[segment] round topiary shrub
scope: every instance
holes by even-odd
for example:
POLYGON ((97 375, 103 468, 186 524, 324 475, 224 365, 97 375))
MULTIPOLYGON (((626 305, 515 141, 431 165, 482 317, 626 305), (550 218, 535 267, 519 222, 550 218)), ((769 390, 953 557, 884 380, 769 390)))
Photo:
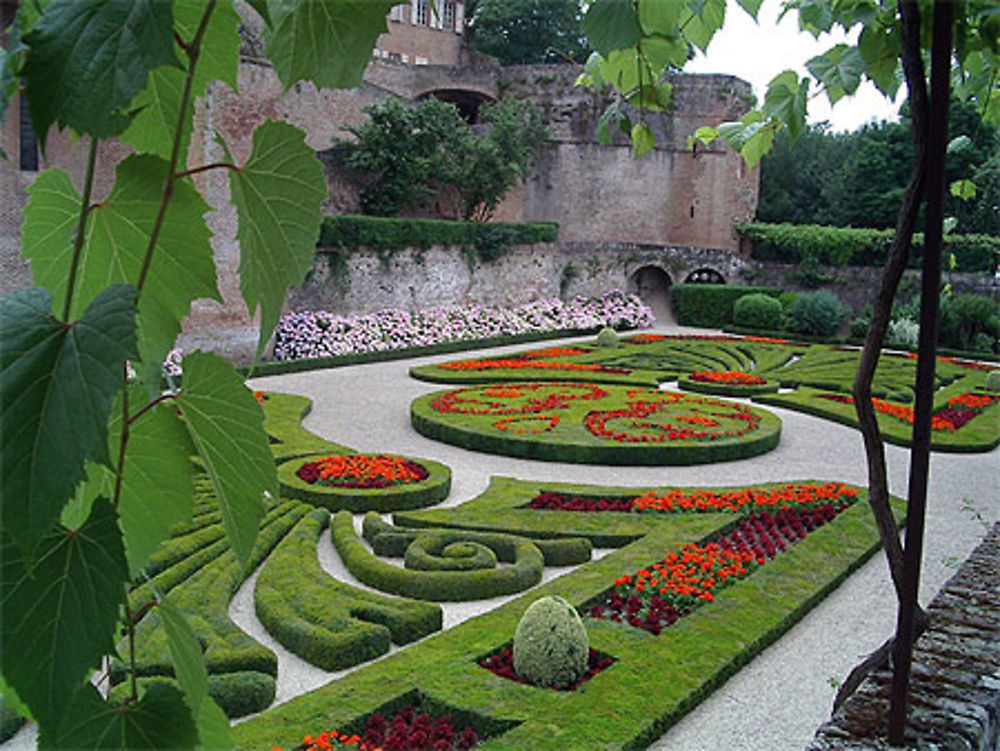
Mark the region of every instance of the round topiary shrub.
POLYGON ((753 293, 739 298, 734 304, 733 308, 732 319, 735 325, 756 329, 771 330, 780 330, 782 319, 782 306, 780 301, 768 295, 760 293, 753 293))
POLYGON ((513 655, 514 669, 519 676, 536 685, 546 687, 567 686, 576 682, 586 674, 589 654, 589 643, 585 628, 576 610, 563 597, 551 596, 536 600, 525 612, 517 626, 513 642, 513 655))
POLYGON ((1000 369, 996 370, 993 370, 987 374, 984 386, 986 390, 1000 392, 1000 369))
POLYGON ((788 327, 792 332, 824 337, 834 336, 850 311, 834 293, 827 290, 820 291, 802 294, 788 310, 788 327))
POLYGON ((617 332, 610 326, 606 326, 597 334, 596 344, 601 347, 616 348, 622 347, 620 338, 617 332))

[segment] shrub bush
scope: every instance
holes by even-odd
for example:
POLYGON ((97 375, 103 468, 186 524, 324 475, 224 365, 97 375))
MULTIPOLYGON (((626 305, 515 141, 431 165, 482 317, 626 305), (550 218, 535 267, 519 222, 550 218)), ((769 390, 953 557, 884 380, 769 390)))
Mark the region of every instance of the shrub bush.
POLYGON ((489 255, 499 242, 506 245, 556 242, 558 235, 558 224, 549 222, 529 223, 469 222, 408 218, 397 218, 354 215, 332 215, 324 217, 317 246, 353 250, 363 247, 388 250, 408 248, 428 248, 435 245, 455 245, 482 248, 484 255, 489 255))
POLYGON ((991 391, 1000 392, 1000 369, 988 372, 984 385, 986 390, 991 391))
POLYGON ((903 345, 909 347, 917 345, 919 339, 920 327, 916 321, 907 317, 898 318, 890 322, 886 339, 888 343, 892 344, 903 345))
POLYGON ((827 290, 802 294, 788 310, 788 327, 792 332, 825 337, 829 337, 836 334, 849 312, 847 308, 834 293, 827 290))
POLYGON ((518 623, 513 642, 513 658, 515 671, 521 677, 538 686, 555 687, 572 685, 586 673, 589 653, 589 645, 586 630, 575 608, 560 596, 549 596, 537 600, 529 606, 518 623))
POLYGON ((749 294, 759 293, 776 297, 782 292, 775 288, 756 287, 733 285, 678 284, 671 286, 671 297, 678 324, 711 328, 721 328, 731 324, 733 305, 739 298, 749 294))
MULTIPOLYGON (((892 230, 878 230, 790 224, 744 223, 737 227, 738 231, 753 242, 752 258, 760 260, 797 264, 809 259, 815 264, 866 266, 880 266, 884 264, 894 234, 892 230)), ((972 272, 993 271, 1000 248, 1000 238, 984 235, 949 235, 946 239, 946 252, 954 253, 958 270, 972 272)), ((923 234, 915 233, 910 262, 911 267, 919 267, 923 249, 923 234)))
POLYGON ((614 327, 606 326, 599 332, 595 343, 600 347, 615 348, 619 348, 622 346, 620 338, 614 327))
POLYGON ((760 293, 753 293, 739 298, 733 305, 732 322, 737 325, 754 329, 769 330, 777 330, 781 327, 783 312, 781 302, 774 297, 760 293))

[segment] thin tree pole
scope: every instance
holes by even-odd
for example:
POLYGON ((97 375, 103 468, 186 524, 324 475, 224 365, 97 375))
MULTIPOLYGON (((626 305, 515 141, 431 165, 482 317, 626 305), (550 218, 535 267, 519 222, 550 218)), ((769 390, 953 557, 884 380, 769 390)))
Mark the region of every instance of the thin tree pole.
POLYGON ((890 745, 903 746, 907 715, 907 702, 911 669, 926 507, 931 437, 931 413, 933 404, 941 272, 944 188, 954 8, 952 0, 936 0, 934 5, 931 59, 931 101, 927 134, 925 250, 922 272, 920 327, 916 383, 916 400, 912 441, 902 585, 893 658, 893 672, 888 733, 890 745))

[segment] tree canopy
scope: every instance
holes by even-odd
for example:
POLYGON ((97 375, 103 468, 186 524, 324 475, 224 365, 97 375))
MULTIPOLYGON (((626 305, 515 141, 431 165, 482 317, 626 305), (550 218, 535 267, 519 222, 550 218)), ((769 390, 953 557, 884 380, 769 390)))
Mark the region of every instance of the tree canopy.
POLYGON ((469 43, 474 49, 494 57, 503 65, 538 63, 583 62, 592 50, 582 31, 580 23, 582 14, 579 0, 478 0, 474 5, 468 30, 469 43))

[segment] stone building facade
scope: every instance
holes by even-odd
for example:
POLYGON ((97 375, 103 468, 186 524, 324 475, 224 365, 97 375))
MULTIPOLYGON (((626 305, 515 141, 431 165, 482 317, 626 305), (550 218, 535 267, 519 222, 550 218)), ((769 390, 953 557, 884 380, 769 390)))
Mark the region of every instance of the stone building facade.
MULTIPOLYGON (((543 108, 553 135, 544 146, 535 176, 510 194, 497 212, 496 219, 559 222, 561 242, 577 245, 637 244, 663 247, 662 257, 669 257, 671 246, 709 249, 727 257, 740 249, 732 224, 752 217, 756 208, 758 175, 726 146, 688 150, 686 140, 697 126, 736 118, 749 107, 750 87, 732 76, 677 76, 674 80, 674 104, 669 112, 648 116, 658 138, 657 149, 635 161, 625 141, 599 146, 593 133, 604 104, 598 95, 572 85, 580 70, 571 66, 519 66, 503 69, 463 46, 464 0, 438 0, 438 18, 426 0, 411 0, 410 5, 397 6, 387 19, 388 32, 379 38, 361 88, 352 90, 317 90, 311 83, 298 83, 285 93, 272 68, 263 60, 252 27, 244 36, 238 95, 222 84, 214 84, 196 106, 196 122, 189 154, 189 167, 222 160, 215 134, 222 136, 238 161, 249 153, 253 130, 268 117, 284 120, 305 130, 308 144, 320 154, 330 148, 333 139, 344 135, 343 126, 363 123, 365 107, 394 98, 412 102, 432 95, 455 103, 471 118, 479 104, 507 95, 530 99, 543 108)), ((65 168, 81 186, 87 149, 86 138, 73 143, 66 133, 50 132, 45 155, 38 156, 22 115, 22 102, 16 99, 8 109, 0 134, 0 147, 11 157, 0 165, 0 293, 30 286, 30 270, 19 256, 23 207, 37 170, 53 163, 65 168)), ((240 356, 253 340, 253 329, 239 295, 235 209, 230 205, 227 175, 214 170, 194 178, 213 210, 208 214, 224 303, 198 302, 185 326, 185 347, 206 346, 240 356)), ((125 145, 108 141, 100 150, 94 195, 99 199, 113 184, 115 165, 129 153, 125 145)), ((329 170, 331 191, 326 208, 334 214, 358 211, 357 188, 337 170, 329 170)))

